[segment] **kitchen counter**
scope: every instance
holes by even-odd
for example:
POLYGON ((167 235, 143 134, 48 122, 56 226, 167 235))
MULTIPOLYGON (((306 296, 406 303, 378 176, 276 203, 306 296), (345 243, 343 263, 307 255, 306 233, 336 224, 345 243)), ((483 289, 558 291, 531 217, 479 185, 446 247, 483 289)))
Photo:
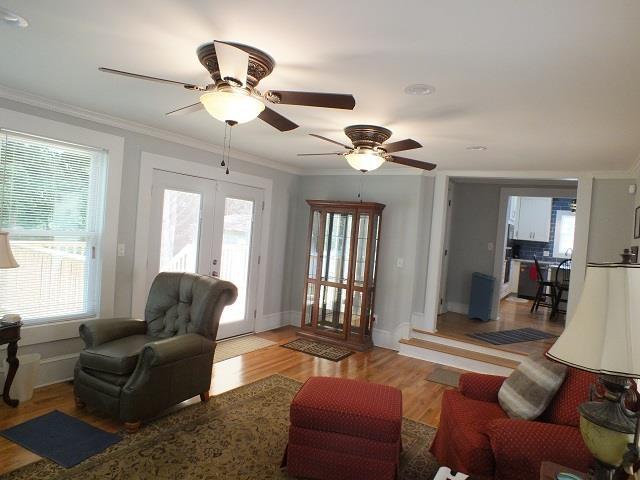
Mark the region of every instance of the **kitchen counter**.
MULTIPOLYGON (((540 265, 556 267, 560 265, 560 262, 555 261, 551 261, 537 260, 540 265)), ((518 259, 514 258, 511 260, 516 261, 522 263, 533 264, 535 260, 523 259, 518 259)))

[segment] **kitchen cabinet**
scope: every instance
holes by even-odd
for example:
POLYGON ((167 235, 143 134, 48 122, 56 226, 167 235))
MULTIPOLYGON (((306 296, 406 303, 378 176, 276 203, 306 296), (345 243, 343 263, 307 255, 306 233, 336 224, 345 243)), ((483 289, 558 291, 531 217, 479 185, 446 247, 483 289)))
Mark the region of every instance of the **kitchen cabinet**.
POLYGON ((514 239, 519 240, 545 242, 549 242, 552 207, 552 198, 538 197, 519 197, 518 221, 516 225, 514 239))
POLYGON ((519 201, 520 197, 514 196, 510 196, 508 203, 508 213, 507 218, 508 224, 513 225, 517 225, 519 213, 519 201))

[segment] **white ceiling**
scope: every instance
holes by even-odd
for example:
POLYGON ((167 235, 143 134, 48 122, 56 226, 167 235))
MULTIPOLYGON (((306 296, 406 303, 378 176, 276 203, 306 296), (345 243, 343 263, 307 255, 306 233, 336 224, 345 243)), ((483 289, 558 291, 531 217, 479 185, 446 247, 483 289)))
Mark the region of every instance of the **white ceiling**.
POLYGON ((353 93, 358 103, 354 112, 291 106, 273 107, 302 127, 284 134, 257 120, 234 129, 233 149, 301 168, 344 168, 346 164, 340 157, 296 157, 296 153, 334 151, 331 145, 306 135, 315 132, 345 142, 342 127, 360 122, 384 125, 394 131, 393 141, 411 136, 425 146, 406 155, 439 164, 439 168, 485 170, 620 170, 632 167, 640 151, 640 2, 629 0, 447 0, 433 1, 323 0, 314 2, 297 0, 245 1, 165 0, 117 2, 106 0, 0 0, 0 5, 26 17, 32 25, 24 30, 0 26, 0 84, 80 107, 183 134, 222 145, 223 125, 203 112, 167 119, 164 113, 197 100, 197 95, 180 88, 98 73, 98 65, 199 84, 207 82, 207 74, 194 53, 198 45, 216 39, 242 42, 268 51, 278 62, 274 73, 260 84, 262 91, 268 88, 353 93), (403 94, 405 85, 423 82, 437 87, 432 96, 414 97, 403 94), (488 145, 488 151, 467 151, 467 145, 488 145))

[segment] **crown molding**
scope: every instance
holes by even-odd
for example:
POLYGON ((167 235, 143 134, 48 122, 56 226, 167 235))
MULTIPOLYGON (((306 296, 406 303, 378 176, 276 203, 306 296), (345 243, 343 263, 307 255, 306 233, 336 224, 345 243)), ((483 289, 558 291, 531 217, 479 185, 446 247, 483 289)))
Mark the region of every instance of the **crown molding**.
MULTIPOLYGON (((0 97, 12 101, 97 123, 153 137, 194 148, 214 153, 221 154, 223 150, 221 146, 185 135, 120 118, 86 109, 73 105, 53 100, 37 95, 0 85, 0 97)), ((304 170, 293 166, 255 156, 232 148, 230 154, 233 158, 277 170, 297 175, 305 174, 304 170)))

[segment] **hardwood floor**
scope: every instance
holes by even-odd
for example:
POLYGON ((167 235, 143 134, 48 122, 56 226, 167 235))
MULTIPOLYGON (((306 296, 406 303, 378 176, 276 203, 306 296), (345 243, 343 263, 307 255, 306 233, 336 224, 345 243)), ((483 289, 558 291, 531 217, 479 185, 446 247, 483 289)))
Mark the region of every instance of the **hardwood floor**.
MULTIPOLYGON (((427 376, 439 365, 398 355, 395 351, 379 348, 366 352, 358 352, 339 362, 328 361, 275 345, 214 364, 212 379, 211 394, 216 395, 276 373, 284 375, 302 382, 312 375, 335 376, 359 379, 396 386, 403 391, 403 416, 438 427, 442 394, 448 387, 426 381, 427 376)), ((86 421, 100 428, 113 432, 123 429, 123 424, 84 409, 80 410, 75 407, 72 384, 66 382, 37 389, 32 399, 14 409, 4 404, 0 407, 0 429, 4 429, 54 410, 58 410, 86 421)), ((4 474, 39 459, 40 457, 0 437, 0 475, 4 474)), ((260 336, 282 344, 295 338, 295 329, 290 326, 260 334, 260 336)), ((179 405, 177 409, 199 401, 197 397, 179 405)))
POLYGON ((549 318, 549 309, 540 307, 537 313, 530 313, 532 302, 518 303, 504 299, 500 305, 500 320, 484 322, 472 319, 465 315, 449 312, 439 316, 437 324, 438 334, 471 343, 475 343, 487 347, 517 353, 529 354, 543 352, 551 345, 555 343, 555 339, 548 339, 530 342, 524 342, 505 345, 493 345, 471 338, 466 334, 493 331, 526 328, 533 328, 559 336, 564 331, 564 316, 560 315, 554 320, 549 318))

